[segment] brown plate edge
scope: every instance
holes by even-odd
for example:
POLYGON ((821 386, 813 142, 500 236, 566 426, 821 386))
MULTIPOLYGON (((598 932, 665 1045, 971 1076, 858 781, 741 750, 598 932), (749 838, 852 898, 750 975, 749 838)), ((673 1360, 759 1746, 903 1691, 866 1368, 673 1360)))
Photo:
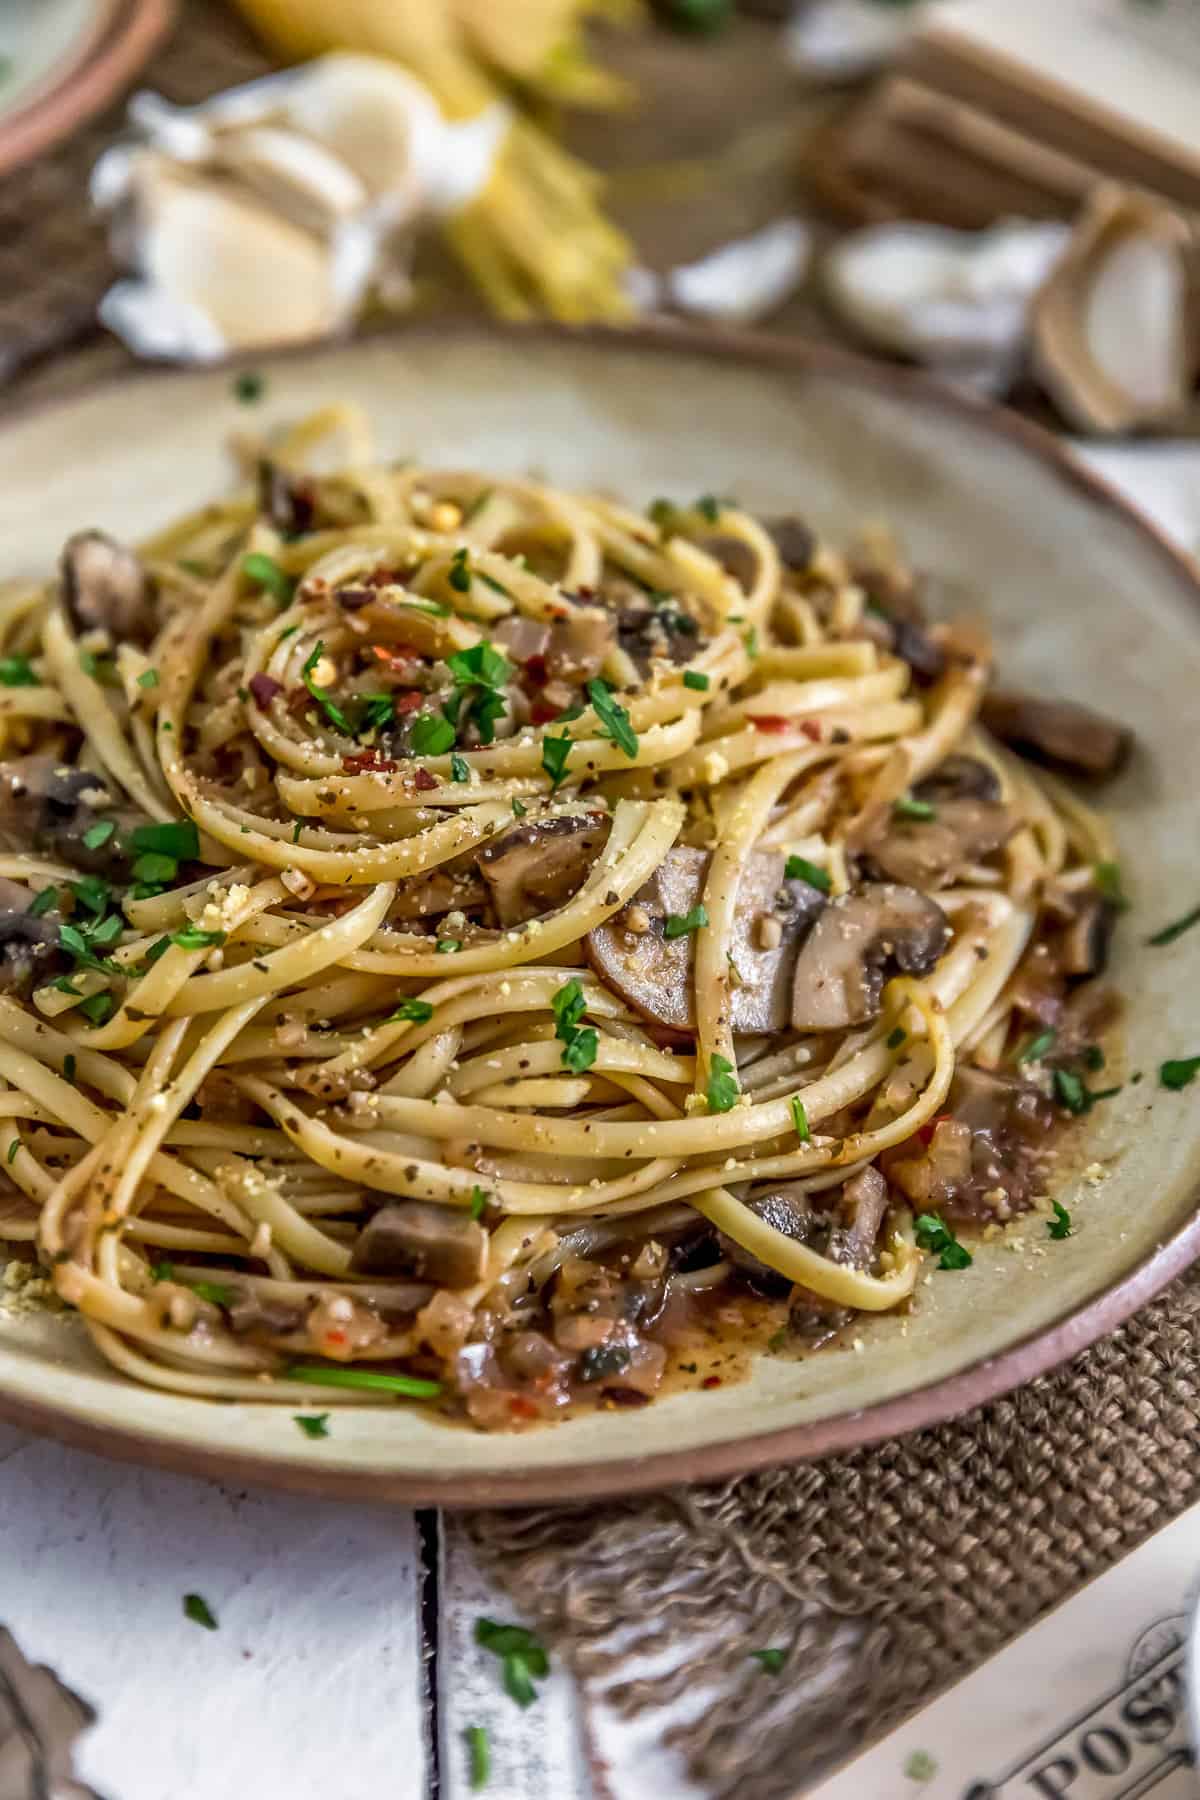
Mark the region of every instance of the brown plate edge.
MULTIPOLYGON (((215 1454, 134 1431, 114 1431, 0 1391, 0 1418, 32 1432, 111 1458, 226 1482, 241 1482, 315 1497, 459 1509, 589 1501, 649 1492, 671 1485, 710 1482, 851 1450, 948 1421, 1048 1372, 1114 1331, 1200 1257, 1200 1210, 1121 1279, 1058 1322, 947 1378, 867 1408, 727 1442, 633 1458, 440 1478, 433 1472, 397 1475, 236 1453, 215 1454)), ((921 372, 871 361, 839 346, 737 330, 656 324, 626 327, 535 325, 512 326, 460 321, 406 325, 356 341, 373 345, 419 338, 473 337, 525 346, 532 341, 658 350, 844 377, 854 384, 896 392, 1015 442, 1054 476, 1133 527, 1200 608, 1200 566, 1110 482, 1086 467, 1046 429, 996 405, 950 388, 921 372)), ((335 339, 319 345, 289 346, 188 369, 140 366, 86 383, 71 392, 20 401, 0 411, 0 424, 69 407, 85 394, 117 390, 131 380, 247 369, 350 349, 353 340, 335 339)))
POLYGON ((0 176, 6 175, 64 139, 112 100, 144 65, 175 19, 175 0, 117 0, 95 30, 82 43, 76 54, 0 126, 0 176))

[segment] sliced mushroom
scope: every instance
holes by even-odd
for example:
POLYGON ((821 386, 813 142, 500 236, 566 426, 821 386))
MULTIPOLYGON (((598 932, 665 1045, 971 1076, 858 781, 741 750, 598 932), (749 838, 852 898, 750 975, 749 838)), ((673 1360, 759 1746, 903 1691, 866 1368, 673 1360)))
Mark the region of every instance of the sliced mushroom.
POLYGON ((1000 782, 991 767, 967 756, 951 756, 914 789, 914 798, 935 808, 932 819, 915 819, 889 814, 862 847, 872 869, 879 877, 923 889, 951 885, 968 865, 978 862, 1002 846, 1016 829, 1017 819, 1000 801, 1000 782))
POLYGON ((1134 740, 1131 731, 1082 705, 1064 700, 1042 700, 1017 690, 993 689, 985 695, 981 709, 982 722, 997 738, 1022 753, 1080 775, 1100 779, 1115 775, 1127 761, 1134 740))
POLYGON ((452 1288, 466 1288, 483 1277, 489 1237, 482 1225, 462 1211, 415 1200, 400 1200, 381 1207, 360 1231, 352 1255, 351 1267, 356 1274, 411 1275, 417 1279, 452 1288))
POLYGON ((1053 939, 1052 952, 1061 974, 1074 978, 1091 977, 1101 973, 1106 969, 1117 910, 1099 894, 1090 893, 1080 896, 1074 916, 1053 939))
POLYGON ((790 515, 765 522, 765 527, 785 567, 796 572, 802 572, 810 566, 817 549, 817 537, 810 527, 797 517, 790 515))
POLYGON ((283 1336, 301 1329, 305 1321, 305 1308, 282 1299, 262 1294, 256 1289, 248 1287, 240 1290, 225 1310, 231 1332, 238 1336, 283 1336))
POLYGON ((858 1268, 869 1266, 887 1205, 888 1192, 886 1180, 874 1165, 869 1165, 845 1182, 842 1191, 841 1206, 845 1224, 836 1226, 830 1235, 828 1253, 832 1260, 858 1268))
POLYGON ((146 821, 135 809, 117 806, 105 780, 86 771, 62 766, 52 757, 35 756, 0 764, 0 845, 15 851, 37 850, 57 857, 84 871, 118 877, 128 870, 128 855, 122 844, 131 828, 146 821), (97 824, 111 821, 115 828, 100 844, 89 844, 84 840, 97 824))
POLYGON ((601 597, 614 611, 619 646, 633 661, 642 675, 648 675, 654 660, 664 660, 677 665, 692 661, 703 646, 704 640, 699 623, 673 595, 653 603, 647 594, 622 578, 609 578, 601 589, 601 597))
MULTIPOLYGON (((780 1185, 767 1191, 742 1196, 742 1204, 765 1223, 788 1238, 823 1251, 829 1232, 830 1219, 813 1211, 812 1198, 800 1181, 780 1185)), ((772 1268, 725 1233, 717 1233, 723 1256, 744 1274, 757 1291, 770 1295, 786 1294, 793 1285, 791 1279, 772 1268)))
POLYGON ((60 564, 63 595, 75 629, 82 632, 105 628, 114 643, 149 644, 156 631, 153 585, 136 554, 103 532, 92 530, 74 534, 65 544, 60 564))
POLYGON ((28 996, 36 986, 43 984, 57 968, 59 961, 59 919, 54 913, 31 917, 28 910, 32 897, 29 889, 12 881, 0 879, 0 992, 28 996))
POLYGON ((311 479, 296 477, 271 460, 263 457, 257 465, 258 508, 285 538, 291 538, 312 530, 316 509, 316 495, 311 479))
POLYGON ((395 901, 389 911, 389 924, 439 917, 452 910, 470 911, 484 904, 487 891, 474 868, 440 868, 398 883, 395 901))
POLYGON ((499 922, 508 927, 566 902, 581 886, 607 840, 611 820, 602 813, 577 813, 556 816, 520 825, 488 843, 477 854, 477 864, 490 889, 499 922))
POLYGON ((798 1030, 815 1031, 843 1029, 868 1022, 878 1014, 884 980, 897 972, 921 975, 932 969, 945 950, 950 931, 946 916, 935 902, 909 886, 871 883, 828 904, 806 940, 795 965, 791 1024, 798 1030))
MULTIPOLYGON (((585 952, 599 976, 649 1021, 680 1032, 695 1029, 694 975, 694 934, 666 936, 667 918, 687 916, 700 901, 710 859, 705 851, 681 847, 671 850, 631 904, 592 931, 584 941, 585 952)), ((797 948, 826 903, 824 894, 801 879, 785 879, 783 854, 756 851, 743 863, 731 952, 731 1018, 734 1031, 752 1033, 780 1031, 787 1023, 792 965, 797 948)))
POLYGON ((1007 1219, 1027 1206, 1042 1182, 1043 1153, 1054 1122, 1054 1108, 1038 1087, 1018 1077, 989 1071, 967 1064, 957 1069, 944 1114, 938 1121, 927 1146, 915 1138, 885 1154, 888 1176, 920 1210, 943 1211, 949 1218, 970 1220, 1007 1219))
POLYGON ((531 674, 548 681, 563 680, 577 684, 597 675, 615 641, 614 622, 610 614, 598 607, 587 607, 573 612, 567 619, 550 623, 515 614, 499 622, 492 631, 493 640, 507 651, 513 661, 522 666, 534 664, 531 674))

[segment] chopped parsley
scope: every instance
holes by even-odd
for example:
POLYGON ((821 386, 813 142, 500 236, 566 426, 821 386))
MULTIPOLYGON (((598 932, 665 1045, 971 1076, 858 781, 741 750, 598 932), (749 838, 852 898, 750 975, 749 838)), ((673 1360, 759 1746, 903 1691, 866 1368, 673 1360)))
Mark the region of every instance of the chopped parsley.
POLYGON ((1038 1062, 1051 1050, 1056 1040, 1056 1032, 1054 1028, 1048 1028, 1028 1039, 1018 1051, 1015 1059, 1018 1064, 1029 1062, 1038 1062))
POLYGON ((178 873, 178 863, 174 858, 153 852, 149 852, 135 859, 132 871, 140 886, 133 890, 133 897, 139 899, 157 893, 162 885, 174 880, 178 873))
POLYGON ((1063 1240, 1070 1236, 1072 1229, 1070 1212, 1056 1199, 1052 1204, 1054 1218, 1047 1222, 1048 1235, 1055 1240, 1063 1240))
POLYGON ((670 914, 666 916, 664 927, 664 937, 669 940, 691 934, 709 924, 709 917, 703 903, 697 905, 684 915, 670 914))
POLYGON ((51 910, 59 903, 59 892, 57 886, 50 886, 39 891, 34 898, 27 910, 29 917, 39 917, 51 910))
POLYGON ((927 1751, 917 1750, 910 1755, 904 1766, 904 1774, 908 1779, 919 1782, 928 1782, 936 1775, 938 1766, 936 1761, 927 1751))
POLYGON ((519 819, 526 816, 527 809, 521 800, 513 796, 511 803, 511 809, 514 817, 519 819))
POLYGON ((477 685, 494 688, 502 686, 512 675, 512 666, 505 654, 486 639, 445 659, 456 684, 463 687, 477 685))
POLYGON ((1093 872, 1096 889, 1109 904, 1120 910, 1127 910, 1130 903, 1124 892, 1120 865, 1115 862, 1100 862, 1095 865, 1093 872))
POLYGON ((158 670, 152 667, 142 672, 137 678, 137 687, 144 689, 151 689, 158 686, 160 679, 158 670))
POLYGON ((78 904, 96 918, 102 917, 107 909, 111 894, 110 884, 99 876, 89 875, 68 883, 69 888, 78 904))
POLYGON ((1146 940, 1149 946, 1160 947, 1169 944, 1200 922, 1200 906, 1197 906, 1177 920, 1163 928, 1146 940))
POLYGON ((709 494, 699 496, 694 505, 694 510, 702 516, 707 522, 715 525, 719 522, 721 503, 717 497, 709 494))
POLYGON ((564 1046, 561 1056, 562 1066, 574 1073, 583 1073, 594 1065, 598 1051, 598 1034, 593 1027, 580 1027, 579 1023, 586 1009, 586 1000, 579 979, 571 979, 551 997, 551 1007, 555 1020, 555 1036, 564 1046))
POLYGON ((116 1002, 112 994, 106 991, 100 991, 82 1000, 78 1010, 92 1024, 98 1027, 106 1023, 116 1009, 116 1002))
POLYGON ((779 1674, 785 1665, 787 1652, 783 1649, 773 1647, 749 1652, 750 1659, 757 1660, 764 1672, 774 1675, 779 1674))
POLYGON ((711 685, 709 675, 699 671, 687 670, 683 676, 683 686, 688 689, 701 692, 708 691, 711 685))
POLYGON ((403 1000, 385 1022, 401 1021, 419 1023, 424 1023, 432 1018, 434 1009, 430 1003, 411 997, 403 1000))
POLYGON ((138 852, 159 853, 179 861, 198 860, 200 851, 198 833, 194 821, 188 819, 143 825, 135 828, 130 839, 131 847, 138 852))
POLYGON ((565 731, 560 738, 547 734, 542 741, 542 767, 551 780, 552 792, 566 779, 567 765, 573 741, 565 731))
POLYGON ((345 713, 336 703, 329 699, 326 690, 314 681, 314 672, 323 655, 324 647, 323 641, 318 640, 302 667, 301 676, 307 690, 320 707, 331 724, 346 736, 354 736, 353 729, 345 713))
POLYGON ((188 1284, 192 1291, 201 1299, 219 1307, 228 1307, 232 1298, 232 1291, 227 1285, 203 1281, 196 1281, 188 1284))
POLYGON ((916 1243, 922 1249, 927 1250, 939 1257, 938 1267, 943 1270, 958 1270, 971 1266, 973 1258, 969 1251, 960 1243, 937 1213, 920 1215, 916 1221, 916 1243))
POLYGON ((798 855, 789 855, 786 860, 784 873, 787 879, 800 879, 822 892, 828 893, 831 888, 831 877, 825 869, 798 855))
POLYGON ((799 1095, 793 1095, 789 1102, 795 1131, 798 1140, 804 1143, 811 1142, 811 1131, 804 1103, 799 1095))
POLYGON ((897 799, 893 804, 893 814, 896 818, 917 821, 928 821, 936 818, 936 809, 931 803, 914 798, 909 794, 897 799))
POLYGON ((19 1137, 14 1137, 10 1142, 6 1158, 7 1164, 11 1165, 21 1146, 21 1142, 19 1137))
POLYGON ((254 404, 262 398, 265 390, 265 379, 260 373, 247 370, 236 374, 233 383, 233 393, 238 402, 245 405, 254 404))
POLYGON ((190 926, 170 935, 170 943, 186 950, 196 950, 215 946, 225 943, 226 933, 218 930, 207 930, 194 926, 190 926))
POLYGON ((85 847, 89 849, 95 849, 102 846, 115 834, 116 824, 111 820, 102 820, 93 825, 84 833, 82 841, 85 847))
POLYGON ((315 1415, 293 1415, 294 1421, 308 1439, 323 1439, 330 1436, 328 1425, 329 1413, 315 1415))
POLYGON ((598 1051, 598 1034, 594 1028, 588 1027, 576 1031, 570 1042, 565 1045, 561 1059, 564 1067, 576 1074, 582 1074, 594 1065, 598 1051))
POLYGON ((151 1280, 156 1284, 163 1281, 173 1281, 175 1274, 174 1265, 168 1261, 162 1261, 150 1266, 151 1280))
POLYGON ((377 1370, 352 1367, 314 1364, 293 1364, 284 1372, 289 1379, 339 1387, 383 1392, 411 1398, 435 1398, 442 1392, 441 1383, 429 1379, 383 1373, 377 1370))
POLYGON ((500 1659, 505 1690, 522 1708, 530 1705, 538 1697, 533 1678, 543 1678, 549 1674, 549 1657, 544 1647, 533 1633, 521 1626, 500 1624, 485 1617, 476 1621, 475 1641, 500 1659))
POLYGON ((779 1352, 787 1347, 789 1340, 789 1332, 785 1326, 774 1332, 767 1342, 766 1347, 769 1352, 779 1352))
POLYGON ((356 723, 356 735, 373 730, 377 730, 390 723, 394 715, 394 695, 388 691, 373 694, 357 696, 352 703, 360 715, 356 723))
POLYGON ((76 1077, 76 1057, 69 1053, 64 1057, 63 1068, 63 1075, 68 1082, 74 1084, 76 1077))
POLYGON ((888 1036, 886 1040, 886 1046, 889 1050, 898 1048, 904 1043, 907 1034, 902 1027, 896 1026, 888 1036))
POLYGON ((706 1093, 707 1106, 710 1113, 722 1113, 732 1110, 739 1098, 740 1090, 731 1062, 720 1054, 714 1054, 711 1060, 706 1093))
POLYGON ((435 946, 435 954, 455 954, 462 950, 462 940, 448 938, 439 938, 435 946))
POLYGON ((183 1596, 183 1612, 188 1619, 206 1629, 214 1631, 219 1628, 217 1619, 210 1606, 200 1594, 190 1593, 183 1596))
POLYGON ((469 1201, 469 1215, 472 1220, 478 1220, 483 1216, 486 1205, 486 1197, 482 1188, 477 1185, 473 1185, 470 1192, 469 1201))
POLYGON ((241 567, 243 575, 260 588, 268 592, 282 604, 290 603, 297 583, 280 565, 275 559, 261 552, 252 552, 243 557, 241 567))
POLYGON ((759 639, 756 627, 751 627, 742 634, 742 642, 748 657, 754 661, 759 655, 759 639))
POLYGON ((469 552, 465 546, 454 552, 447 576, 448 583, 454 591, 464 594, 469 593, 471 586, 471 572, 469 566, 469 552))
POLYGON ((422 756, 437 756, 451 750, 457 740, 454 726, 440 714, 423 714, 416 716, 411 733, 411 746, 415 754, 422 756))
POLYGON ((1075 1072, 1056 1068, 1053 1072, 1054 1097, 1065 1110, 1076 1116, 1088 1114, 1098 1101, 1112 1097, 1121 1091, 1120 1085, 1104 1090, 1091 1090, 1075 1072))
POLYGON ((486 1787, 490 1778, 490 1753, 488 1735, 485 1727, 473 1724, 465 1727, 463 1733, 468 1755, 470 1788, 474 1791, 479 1791, 486 1787))
POLYGON ((79 665, 84 673, 102 685, 113 686, 117 685, 117 677, 115 663, 111 657, 101 656, 90 650, 80 650, 79 655, 79 665))
POLYGON ((462 520, 464 524, 472 521, 479 515, 493 496, 494 489, 488 488, 480 491, 463 511, 462 520))
POLYGON ((628 712, 612 698, 612 688, 601 679, 592 679, 587 684, 587 693, 594 709, 603 726, 599 735, 609 737, 630 760, 637 760, 639 740, 631 725, 628 712))
POLYGON ((41 685, 28 657, 21 654, 0 658, 0 685, 7 687, 21 687, 41 685))
POLYGON ((451 778, 453 782, 461 784, 469 782, 470 776, 470 767, 463 756, 456 753, 451 756, 451 778))
POLYGON ((1160 1066, 1159 1074, 1161 1085, 1168 1089, 1177 1091, 1189 1085, 1200 1070, 1200 1055, 1184 1059, 1168 1060, 1160 1066))

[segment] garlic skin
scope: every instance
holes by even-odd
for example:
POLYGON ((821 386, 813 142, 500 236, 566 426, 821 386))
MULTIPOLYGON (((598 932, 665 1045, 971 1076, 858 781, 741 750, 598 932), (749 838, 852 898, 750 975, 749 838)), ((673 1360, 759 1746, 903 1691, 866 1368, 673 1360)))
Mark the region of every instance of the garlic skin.
POLYGON ((865 228, 834 244, 822 262, 822 281, 826 297, 839 316, 870 343, 951 373, 988 392, 1001 393, 1008 389, 1025 359, 1032 299, 1066 250, 1071 230, 1062 224, 1009 221, 975 234, 919 223, 889 223, 865 228))
POLYGON ((1067 420, 1079 430, 1096 433, 1114 433, 1169 422, 1185 408, 1200 367, 1200 332, 1197 328, 1197 301, 1200 291, 1196 230, 1185 216, 1148 195, 1107 183, 1093 193, 1075 228, 1069 248, 1037 300, 1033 317, 1033 362, 1037 376, 1067 420))
POLYGON ((446 122, 428 89, 399 67, 369 56, 337 53, 226 92, 195 108, 177 108, 153 93, 134 96, 128 115, 141 141, 110 148, 92 171, 93 204, 111 215, 113 249, 132 270, 101 301, 100 319, 138 354, 174 360, 211 360, 232 352, 307 341, 347 328, 370 295, 394 310, 411 301, 410 265, 414 232, 420 223, 468 203, 487 181, 512 117, 500 104, 462 123, 446 122))
POLYGON ((812 232, 802 219, 784 218, 747 237, 727 243, 692 264, 676 267, 664 278, 667 297, 679 310, 700 316, 731 322, 751 322, 774 310, 797 289, 805 277, 811 257, 812 232))

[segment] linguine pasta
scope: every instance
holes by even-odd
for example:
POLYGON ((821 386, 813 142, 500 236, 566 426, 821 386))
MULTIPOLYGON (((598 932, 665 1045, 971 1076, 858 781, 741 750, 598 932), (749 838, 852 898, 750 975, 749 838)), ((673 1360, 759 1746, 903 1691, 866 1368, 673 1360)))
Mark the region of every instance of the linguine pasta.
POLYGON ((1088 1107, 1106 1003, 1096 984, 1117 881, 1109 827, 1067 784, 1015 755, 980 722, 1006 704, 1008 741, 1095 774, 1120 756, 1120 735, 1092 716, 996 693, 982 627, 925 622, 913 578, 884 539, 836 554, 795 519, 766 524, 716 496, 648 511, 530 481, 374 463, 358 415, 338 409, 311 419, 255 459, 254 486, 184 517, 133 552, 92 531, 70 539, 57 582, 0 600, 0 828, 2 1236, 32 1246, 106 1358, 135 1379, 190 1395, 296 1402, 425 1397, 486 1427, 551 1416, 583 1398, 640 1402, 719 1319, 800 1347, 909 1301, 926 1250, 951 1270, 971 1261, 958 1235, 1044 1203, 1046 1135, 1056 1116, 1088 1107), (344 446, 338 474, 307 470, 325 439, 344 446))

